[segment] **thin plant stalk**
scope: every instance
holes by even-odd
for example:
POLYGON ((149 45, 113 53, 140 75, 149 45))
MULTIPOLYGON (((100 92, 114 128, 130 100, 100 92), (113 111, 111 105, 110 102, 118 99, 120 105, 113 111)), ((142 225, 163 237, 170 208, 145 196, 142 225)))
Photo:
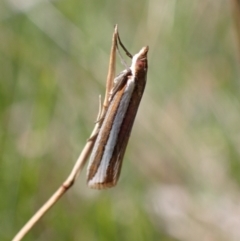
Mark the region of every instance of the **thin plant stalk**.
POLYGON ((116 46, 117 42, 117 26, 116 24, 112 39, 112 46, 110 56, 109 66, 107 79, 106 84, 106 91, 104 101, 102 106, 100 99, 100 104, 99 111, 96 123, 91 135, 81 153, 72 170, 70 174, 60 187, 58 189, 48 200, 32 217, 22 228, 15 236, 12 241, 20 241, 31 229, 47 212, 67 191, 74 183, 80 172, 83 168, 91 152, 103 118, 105 114, 108 104, 109 95, 113 85, 113 81, 115 73, 116 46))

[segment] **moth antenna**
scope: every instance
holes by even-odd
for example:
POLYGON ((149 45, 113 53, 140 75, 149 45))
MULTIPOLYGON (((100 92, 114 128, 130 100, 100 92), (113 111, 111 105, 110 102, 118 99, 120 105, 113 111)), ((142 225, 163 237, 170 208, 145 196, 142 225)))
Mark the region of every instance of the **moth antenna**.
POLYGON ((120 45, 123 49, 125 51, 126 55, 132 59, 133 56, 132 55, 126 48, 123 44, 121 40, 118 31, 117 33, 117 37, 120 45))

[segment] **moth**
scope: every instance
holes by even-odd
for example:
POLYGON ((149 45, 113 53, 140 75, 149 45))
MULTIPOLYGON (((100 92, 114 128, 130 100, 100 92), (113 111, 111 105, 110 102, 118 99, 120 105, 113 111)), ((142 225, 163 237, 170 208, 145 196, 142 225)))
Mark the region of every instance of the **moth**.
POLYGON ((119 75, 115 77, 113 87, 110 93, 106 113, 103 119, 91 153, 87 170, 87 182, 89 187, 97 189, 103 189, 115 186, 120 175, 123 159, 133 125, 141 99, 146 85, 148 65, 147 54, 149 49, 148 46, 144 47, 137 53, 133 56, 129 53, 122 43, 118 34, 116 43, 118 52, 118 43, 121 46, 128 56, 132 59, 131 66, 123 70, 119 75))

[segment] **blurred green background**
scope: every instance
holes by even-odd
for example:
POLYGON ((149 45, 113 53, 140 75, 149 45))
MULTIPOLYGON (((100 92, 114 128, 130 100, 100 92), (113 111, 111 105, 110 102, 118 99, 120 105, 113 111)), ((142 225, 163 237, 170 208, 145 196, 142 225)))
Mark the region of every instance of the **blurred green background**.
MULTIPOLYGON (((125 156, 120 180, 115 188, 102 191, 90 190, 86 185, 86 169, 82 172, 74 186, 27 235, 24 240, 75 240, 94 241, 117 240, 208 241, 240 241, 240 123, 239 44, 236 26, 233 16, 236 0, 228 1, 196 0, 102 1, 60 0, 53 1, 41 0, 6 0, 0 2, 0 188, 0 240, 10 240, 34 213, 42 205, 67 177, 92 130, 98 110, 98 95, 104 93, 112 35, 114 24, 118 23, 122 40, 131 53, 136 53, 142 46, 150 45, 148 81, 125 156)), ((117 73, 124 68, 118 59, 117 73)))

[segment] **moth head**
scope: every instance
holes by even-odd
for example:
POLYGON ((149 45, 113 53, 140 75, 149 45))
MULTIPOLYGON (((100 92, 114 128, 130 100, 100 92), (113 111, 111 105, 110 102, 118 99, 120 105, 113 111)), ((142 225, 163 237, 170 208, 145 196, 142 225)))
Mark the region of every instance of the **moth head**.
POLYGON ((148 46, 144 47, 138 52, 138 53, 133 56, 132 61, 131 69, 133 73, 135 73, 139 71, 146 71, 148 66, 147 65, 147 55, 149 48, 148 46))

